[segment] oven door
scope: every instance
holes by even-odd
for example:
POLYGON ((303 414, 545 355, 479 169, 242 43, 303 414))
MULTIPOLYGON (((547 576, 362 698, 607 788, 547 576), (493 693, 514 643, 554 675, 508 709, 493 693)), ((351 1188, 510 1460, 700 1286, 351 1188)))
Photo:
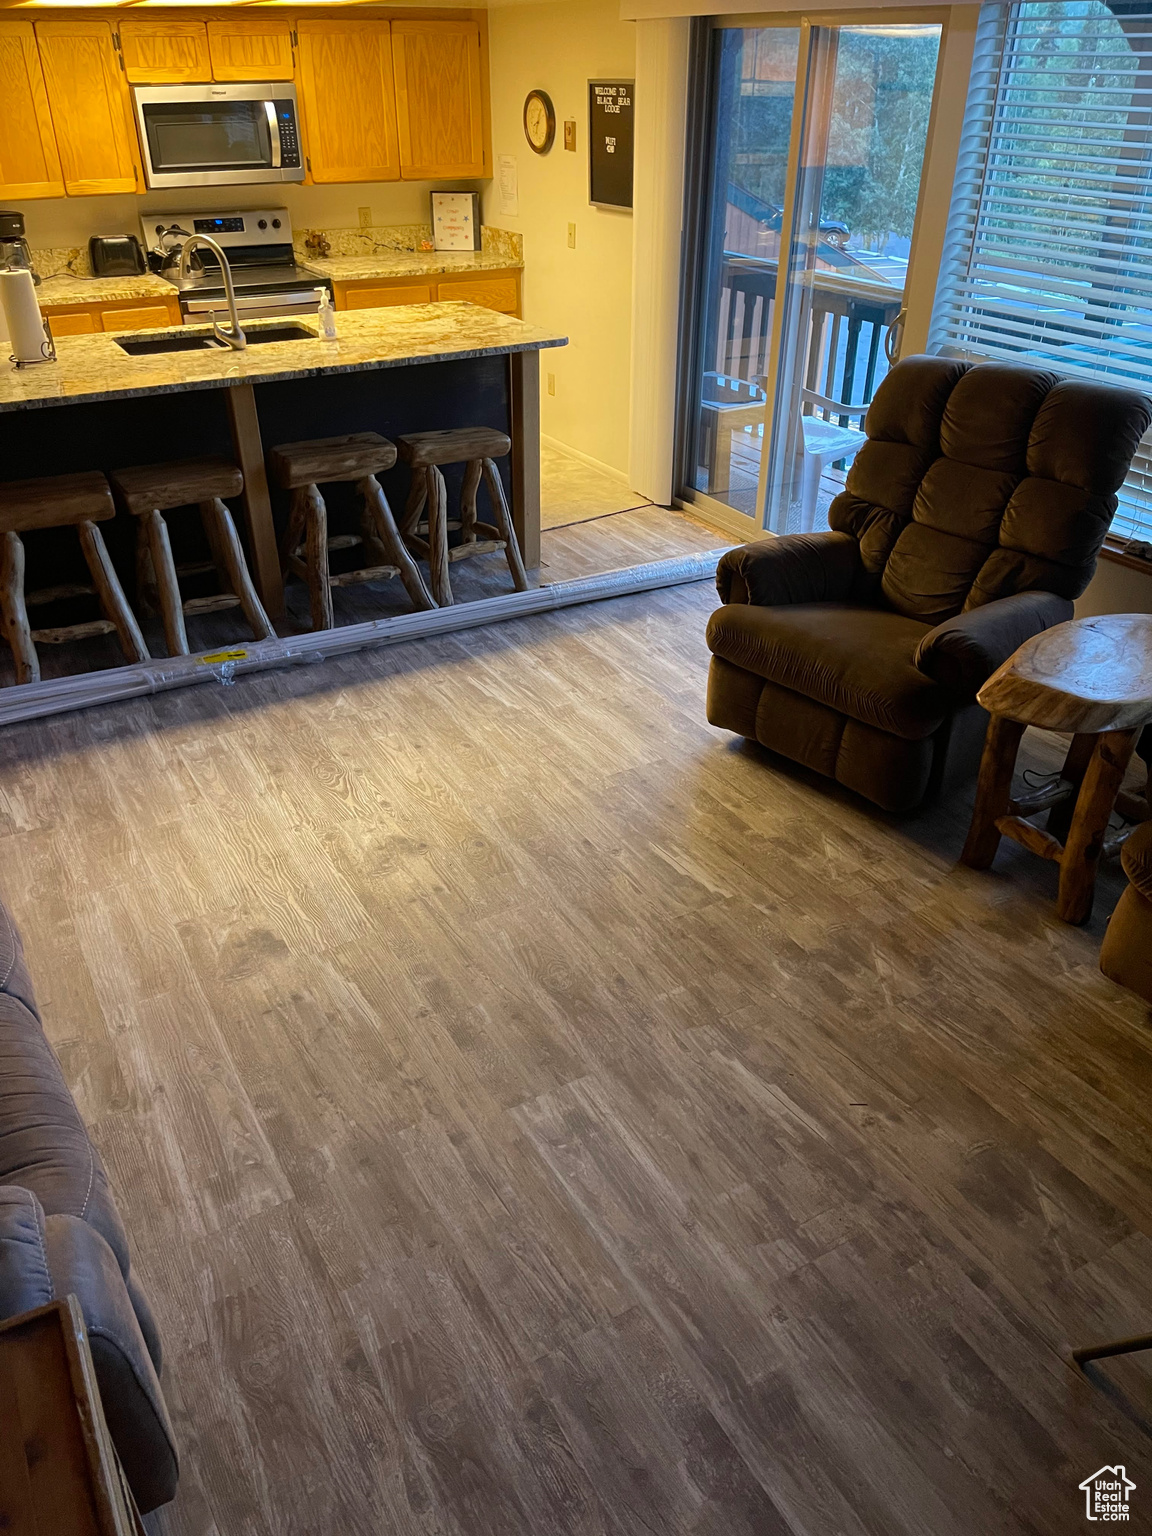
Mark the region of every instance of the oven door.
POLYGON ((149 188, 190 187, 304 180, 304 170, 299 145, 295 91, 292 85, 278 82, 241 85, 135 87, 133 93, 144 156, 146 181, 149 188))
MULTIPOLYGON (((242 323, 250 319, 290 316, 316 316, 317 302, 314 289, 242 295, 237 297, 237 312, 242 323)), ((210 297, 181 297, 181 313, 186 324, 204 324, 215 318, 224 324, 228 318, 228 305, 225 297, 221 295, 210 297)), ((322 279, 317 279, 317 286, 328 286, 322 279)))

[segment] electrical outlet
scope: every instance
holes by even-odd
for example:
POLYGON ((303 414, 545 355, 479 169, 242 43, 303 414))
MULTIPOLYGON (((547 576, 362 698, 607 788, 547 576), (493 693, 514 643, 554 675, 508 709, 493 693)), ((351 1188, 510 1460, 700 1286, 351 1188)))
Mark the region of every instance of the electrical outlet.
POLYGON ((563 126, 563 146, 566 151, 576 152, 577 147, 577 125, 575 119, 566 119, 563 126))
POLYGON ((547 393, 551 396, 556 396, 556 378, 554 373, 547 373, 547 393))
POLYGON ((366 206, 358 207, 359 225, 362 228, 369 228, 372 224, 372 215, 371 208, 366 206))
POLYGON ((576 232, 577 228, 576 223, 569 221, 568 228, 568 234, 567 243, 569 248, 575 249, 577 242, 576 232))

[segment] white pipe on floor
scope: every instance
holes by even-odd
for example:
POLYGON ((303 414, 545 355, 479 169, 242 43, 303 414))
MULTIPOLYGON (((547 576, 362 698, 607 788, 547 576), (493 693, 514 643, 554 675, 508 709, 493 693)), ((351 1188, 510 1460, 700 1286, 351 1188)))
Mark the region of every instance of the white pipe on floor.
POLYGON ((724 548, 663 560, 445 608, 362 622, 340 628, 245 644, 193 656, 170 658, 0 689, 0 726, 214 680, 228 685, 243 674, 287 665, 318 662, 371 647, 392 645, 424 637, 441 635, 581 604, 711 579, 724 548))

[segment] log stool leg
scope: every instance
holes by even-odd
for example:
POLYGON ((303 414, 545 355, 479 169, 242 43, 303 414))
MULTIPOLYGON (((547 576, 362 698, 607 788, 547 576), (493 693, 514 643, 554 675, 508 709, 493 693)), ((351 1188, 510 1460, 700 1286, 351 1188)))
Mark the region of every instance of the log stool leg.
POLYGON ((76 525, 83 553, 102 609, 107 619, 115 626, 123 653, 129 661, 142 662, 151 659, 136 619, 129 606, 99 528, 95 522, 84 520, 76 525))
POLYGON ((461 543, 476 543, 478 514, 477 505, 477 496, 485 461, 478 459, 467 461, 461 492, 461 543))
POLYGON ((1097 742, 1097 735, 1080 733, 1074 736, 1070 744, 1060 776, 1072 785, 1072 792, 1065 800, 1054 806, 1049 814, 1046 825, 1048 832, 1064 843, 1067 839, 1080 790, 1097 742))
POLYGON ((313 630, 330 629, 334 627, 334 613, 331 594, 326 505, 316 484, 304 486, 306 563, 313 630))
POLYGON ((156 583, 168 654, 172 656, 190 654, 181 598, 166 521, 160 511, 154 509, 141 515, 141 521, 145 529, 156 583))
POLYGON ((415 534, 428 497, 427 471, 413 469, 410 490, 401 525, 401 532, 405 538, 415 534))
POLYGON ((37 653, 31 634, 24 594, 25 550, 19 535, 10 529, 4 535, 0 559, 0 608, 5 636, 12 650, 17 684, 40 682, 40 671, 37 653))
POLYGON ((403 541, 384 492, 374 475, 369 475, 359 482, 357 487, 364 500, 364 505, 375 531, 375 537, 383 548, 387 560, 399 568, 403 583, 414 607, 418 610, 434 610, 437 604, 427 590, 420 572, 403 541))
POLYGON ((275 638, 275 631, 261 603, 253 585, 236 528, 229 509, 221 499, 215 498, 201 504, 200 511, 216 561, 222 563, 231 591, 239 597, 242 610, 256 639, 261 640, 275 638))
POLYGON ((288 521, 281 544, 281 571, 286 578, 289 573, 289 561, 296 556, 304 536, 308 505, 306 488, 297 488, 292 491, 288 521))
POLYGON ((157 612, 159 605, 156 577, 150 547, 146 522, 143 517, 137 517, 136 557, 136 592, 139 611, 149 615, 157 612))
POLYGON ((1087 921, 1092 909, 1098 863, 1116 798, 1139 734, 1139 730, 1105 732, 1098 735, 1077 800, 1061 862, 1057 911, 1059 917, 1070 924, 1079 925, 1087 921))
POLYGON ((453 606, 454 601, 450 582, 447 537, 447 490, 444 478, 439 468, 434 465, 426 469, 427 482, 429 563, 433 596, 439 607, 453 606))
POLYGON ((997 819, 1008 814, 1011 785, 1019 743, 1025 727, 1016 721, 993 715, 990 721, 980 766, 976 797, 971 824, 960 862, 973 869, 988 869, 992 863, 1002 835, 996 825, 997 819))
POLYGON ((497 465, 494 460, 485 458, 481 463, 492 503, 496 523, 500 536, 505 542, 505 553, 516 591, 528 591, 528 582, 517 537, 505 496, 497 465))

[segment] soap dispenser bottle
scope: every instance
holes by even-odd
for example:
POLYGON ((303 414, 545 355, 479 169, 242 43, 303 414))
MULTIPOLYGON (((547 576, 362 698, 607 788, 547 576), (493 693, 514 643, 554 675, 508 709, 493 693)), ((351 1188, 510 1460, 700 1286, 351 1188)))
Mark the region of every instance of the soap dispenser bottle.
POLYGON ((322 339, 331 340, 337 339, 337 333, 334 308, 329 290, 326 286, 315 289, 318 305, 318 317, 319 335, 322 339))

